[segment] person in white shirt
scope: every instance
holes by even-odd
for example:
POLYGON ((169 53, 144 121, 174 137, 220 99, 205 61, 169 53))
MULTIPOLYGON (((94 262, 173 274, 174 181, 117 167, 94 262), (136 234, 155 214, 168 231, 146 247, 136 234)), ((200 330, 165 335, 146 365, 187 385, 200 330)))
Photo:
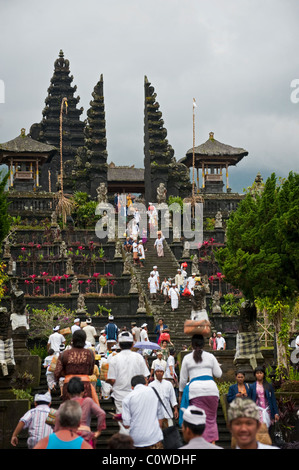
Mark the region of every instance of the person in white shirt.
POLYGON ((194 290, 196 273, 192 273, 192 275, 188 277, 186 284, 187 289, 190 291, 191 295, 195 296, 194 295, 194 290))
POLYGON ((101 331, 101 335, 100 333, 99 341, 95 349, 97 350, 95 351, 101 355, 105 355, 107 351, 107 342, 105 333, 105 329, 104 329, 102 330, 101 331))
POLYGON ((249 398, 244 398, 236 397, 231 403, 227 411, 228 427, 236 443, 236 449, 279 449, 279 447, 273 446, 259 442, 256 437, 259 429, 261 427, 260 416, 260 412, 259 408, 254 401, 249 398))
POLYGON ((147 325, 145 322, 142 326, 141 324, 140 341, 142 341, 140 342, 149 341, 148 334, 148 330, 147 325))
POLYGON ((131 332, 133 336, 134 342, 135 343, 140 341, 140 337, 141 329, 137 326, 136 322, 132 322, 131 325, 131 332))
POLYGON ((170 283, 165 276, 164 280, 161 285, 161 294, 163 294, 164 298, 164 304, 165 306, 168 301, 169 303, 169 293, 170 283))
POLYGON ((216 340, 217 350, 225 350, 226 348, 226 342, 221 332, 217 332, 216 340))
POLYGON ((175 350, 171 348, 169 351, 169 356, 167 360, 165 374, 164 373, 164 378, 170 381, 172 384, 177 381, 177 375, 175 371, 175 350))
POLYGON ((74 321, 74 323, 71 328, 71 332, 73 335, 76 330, 80 330, 81 329, 80 326, 80 319, 78 318, 77 317, 74 321))
POLYGON ((60 326, 57 326, 53 328, 54 333, 52 333, 49 337, 47 345, 47 348, 48 352, 51 348, 54 352, 55 353, 59 353, 60 351, 60 346, 61 344, 65 344, 65 340, 66 341, 63 335, 59 333, 60 326))
POLYGON ((178 269, 175 278, 175 283, 177 286, 180 293, 182 293, 184 284, 184 278, 182 274, 181 269, 178 269))
POLYGON ((82 329, 85 331, 86 335, 86 340, 94 347, 96 342, 97 332, 94 326, 91 325, 92 321, 91 318, 87 318, 86 321, 87 325, 82 329))
POLYGON ((142 240, 140 240, 138 244, 138 255, 139 257, 140 267, 144 267, 145 257, 145 252, 142 240))
POLYGON ((151 272, 150 276, 148 279, 148 286, 150 293, 150 297, 152 300, 156 300, 157 299, 157 295, 158 285, 156 278, 154 276, 153 272, 151 272))
POLYGON ((164 257, 164 249, 163 242, 165 239, 165 237, 160 233, 159 232, 156 241, 155 239, 154 246, 157 251, 157 256, 160 257, 164 257))
POLYGON ((163 378, 164 374, 164 370, 163 366, 157 364, 154 371, 155 373, 155 379, 153 382, 149 383, 149 387, 156 389, 164 404, 166 411, 163 407, 164 418, 167 422, 168 427, 173 425, 173 418, 178 420, 179 415, 177 399, 175 393, 174 388, 171 383, 163 378))
POLYGON ((136 375, 131 381, 132 391, 123 399, 122 416, 122 422, 124 427, 129 430, 129 433, 133 440, 135 448, 148 448, 163 449, 163 434, 160 425, 160 420, 162 420, 164 416, 162 406, 154 391, 150 387, 146 386, 146 381, 143 375, 136 375))
POLYGON ((151 366, 151 377, 155 376, 154 377, 156 378, 155 374, 155 370, 158 366, 163 369, 164 373, 165 372, 167 363, 163 358, 163 354, 161 350, 158 350, 156 354, 157 354, 157 359, 154 359, 151 366))
MULTIPOLYGON (((116 356, 112 357, 109 366, 106 382, 113 386, 111 396, 113 397, 117 415, 122 412, 122 403, 124 399, 131 391, 131 379, 136 375, 142 375, 147 377, 151 374, 146 364, 142 355, 131 350, 133 343, 133 337, 131 333, 126 331, 119 335, 118 340, 121 351, 116 356)), ((125 431, 124 430, 120 424, 121 431, 125 431)))
POLYGON ((179 300, 179 291, 176 285, 177 284, 172 284, 171 288, 169 290, 169 299, 170 297, 172 311, 173 311, 178 308, 179 300))
POLYGON ((154 266, 153 269, 150 274, 154 274, 153 275, 157 282, 157 290, 159 290, 160 282, 160 280, 158 268, 157 266, 154 266))
POLYGON ((132 248, 133 256, 133 261, 135 265, 139 264, 138 246, 138 245, 136 237, 133 242, 132 248))

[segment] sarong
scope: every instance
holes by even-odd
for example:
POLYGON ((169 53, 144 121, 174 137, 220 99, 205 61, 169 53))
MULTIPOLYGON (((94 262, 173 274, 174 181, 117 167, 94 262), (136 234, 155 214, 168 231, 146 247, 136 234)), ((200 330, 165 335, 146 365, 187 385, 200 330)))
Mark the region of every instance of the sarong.
POLYGON ((219 401, 218 396, 204 396, 202 397, 197 397, 190 400, 190 405, 194 405, 204 410, 206 414, 206 423, 204 432, 202 436, 205 439, 209 442, 219 441, 219 436, 217 422, 217 417, 218 403, 219 401))

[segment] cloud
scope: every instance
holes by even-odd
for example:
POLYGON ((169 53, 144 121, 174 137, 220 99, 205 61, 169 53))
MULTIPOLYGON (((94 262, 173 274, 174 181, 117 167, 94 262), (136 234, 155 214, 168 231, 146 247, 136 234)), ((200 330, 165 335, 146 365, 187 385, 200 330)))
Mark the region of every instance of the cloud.
POLYGON ((250 154, 231 170, 231 182, 239 192, 240 185, 249 186, 259 170, 284 176, 291 170, 298 171, 299 134, 297 130, 299 106, 291 102, 291 81, 299 76, 299 58, 296 52, 299 7, 297 1, 258 0, 187 0, 183 2, 176 0, 108 0, 69 0, 45 2, 38 0, 16 0, 1 3, 0 79, 5 82, 5 103, 0 105, 0 143, 15 137, 24 126, 28 131, 32 123, 40 121, 55 61, 61 48, 70 62, 70 67, 80 98, 79 107, 83 106, 85 119, 94 86, 103 73, 108 145, 108 160, 120 165, 128 163, 143 166, 143 145, 144 75, 148 77, 155 89, 170 143, 174 149, 176 158, 181 159, 192 145, 192 98, 196 97, 196 146, 208 139, 209 132, 213 131, 217 140, 238 147, 245 147, 250 154))

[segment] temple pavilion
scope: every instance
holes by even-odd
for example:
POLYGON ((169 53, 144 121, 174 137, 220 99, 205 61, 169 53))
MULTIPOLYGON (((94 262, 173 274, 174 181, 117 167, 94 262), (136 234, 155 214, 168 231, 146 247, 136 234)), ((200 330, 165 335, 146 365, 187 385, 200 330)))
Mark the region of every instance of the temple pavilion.
POLYGON ((50 161, 53 155, 57 152, 56 148, 47 144, 36 141, 26 134, 24 128, 22 128, 21 133, 18 137, 5 143, 0 144, 0 164, 6 164, 9 169, 9 189, 13 189, 17 191, 37 191, 40 187, 39 176, 40 168, 45 162, 50 161))
POLYGON ((229 145, 221 143, 214 138, 214 133, 210 132, 208 140, 202 144, 187 151, 185 157, 180 160, 180 163, 182 163, 192 170, 196 171, 197 188, 197 192, 219 193, 223 192, 223 172, 225 172, 226 178, 226 191, 230 192, 228 173, 229 166, 235 165, 243 159, 243 157, 248 155, 248 151, 242 148, 233 147, 229 145), (201 189, 199 183, 199 174, 201 170, 202 184, 201 189))

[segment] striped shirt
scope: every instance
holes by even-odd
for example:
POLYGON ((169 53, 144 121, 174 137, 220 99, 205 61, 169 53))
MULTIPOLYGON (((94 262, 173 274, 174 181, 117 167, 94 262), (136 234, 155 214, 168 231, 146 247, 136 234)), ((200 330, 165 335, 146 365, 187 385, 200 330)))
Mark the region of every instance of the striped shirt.
POLYGON ((24 429, 28 429, 28 435, 27 444, 29 449, 32 449, 41 439, 50 435, 53 431, 52 427, 45 423, 47 417, 50 411, 50 407, 45 404, 41 404, 30 410, 21 418, 21 421, 24 422, 24 429))

